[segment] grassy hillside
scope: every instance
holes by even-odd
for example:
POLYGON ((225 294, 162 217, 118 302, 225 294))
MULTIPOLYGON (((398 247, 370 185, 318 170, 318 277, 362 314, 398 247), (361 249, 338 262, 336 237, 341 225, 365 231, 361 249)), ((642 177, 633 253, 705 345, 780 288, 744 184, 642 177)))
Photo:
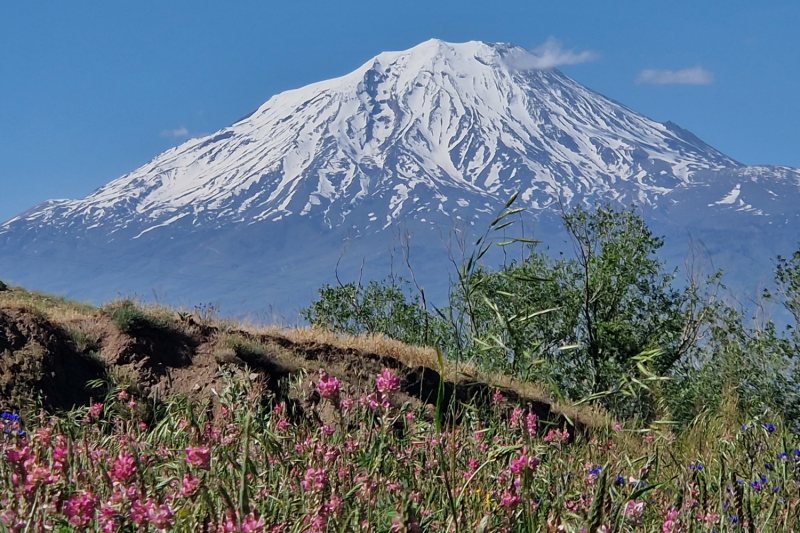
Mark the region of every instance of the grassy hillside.
POLYGON ((538 385, 441 358, 432 348, 407 345, 383 336, 346 336, 315 329, 283 330, 255 327, 214 318, 213 308, 196 309, 189 313, 122 300, 97 308, 12 287, 0 292, 0 427, 0 528, 10 531, 313 531, 654 531, 795 531, 800 520, 800 443, 777 416, 743 418, 734 396, 679 430, 667 420, 617 422, 597 408, 553 401, 538 385))

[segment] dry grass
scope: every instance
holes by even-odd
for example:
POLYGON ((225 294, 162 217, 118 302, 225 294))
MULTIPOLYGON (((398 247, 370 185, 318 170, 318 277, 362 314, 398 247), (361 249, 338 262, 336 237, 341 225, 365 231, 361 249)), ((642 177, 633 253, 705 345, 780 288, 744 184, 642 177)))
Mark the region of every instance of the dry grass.
POLYGON ((19 287, 9 287, 9 290, 0 292, 0 309, 29 309, 55 323, 63 323, 68 321, 96 316, 99 312, 97 308, 89 304, 81 303, 61 297, 34 291, 29 291, 19 287))
MULTIPOLYGON (((365 353, 372 353, 397 359, 408 367, 424 366, 438 371, 440 366, 436 349, 429 347, 412 346, 384 336, 354 336, 342 335, 316 328, 297 328, 287 330, 273 327, 259 328, 251 326, 247 328, 248 333, 259 335, 278 336, 299 344, 313 343, 329 345, 341 349, 353 349, 365 353)), ((514 391, 522 397, 542 401, 551 405, 554 410, 573 420, 578 420, 592 427, 601 427, 609 423, 609 417, 603 410, 587 405, 575 405, 555 400, 540 384, 522 381, 506 374, 486 372, 469 363, 445 360, 443 376, 446 380, 456 382, 481 382, 491 386, 514 391)))
MULTIPOLYGON (((317 328, 299 328, 287 329, 270 326, 245 325, 228 319, 203 320, 206 325, 217 328, 220 333, 219 346, 231 349, 236 342, 259 343, 248 348, 255 352, 267 353, 284 365, 309 368, 317 366, 306 361, 302 362, 290 351, 274 343, 251 340, 244 341, 236 332, 243 332, 251 336, 274 337, 282 338, 299 345, 309 344, 328 345, 338 349, 369 353, 395 359, 409 367, 423 366, 441 371, 439 358, 434 348, 408 345, 385 336, 376 335, 351 336, 338 334, 317 328)), ((470 382, 481 382, 491 386, 514 391, 522 397, 543 401, 549 404, 557 411, 574 420, 579 420, 593 427, 601 427, 610 421, 604 412, 589 406, 577 406, 556 401, 540 384, 522 381, 505 374, 486 372, 469 363, 449 360, 445 360, 442 375, 446 380, 459 383, 470 382)), ((0 292, 0 308, 22 308, 32 310, 56 324, 60 324, 68 329, 75 329, 75 323, 86 323, 87 319, 96 319, 105 312, 115 309, 121 301, 115 300, 99 308, 60 297, 10 286, 8 290, 0 292)), ((188 325, 179 320, 177 310, 167 306, 134 302, 142 312, 161 323, 169 322, 178 329, 185 329, 188 325)))

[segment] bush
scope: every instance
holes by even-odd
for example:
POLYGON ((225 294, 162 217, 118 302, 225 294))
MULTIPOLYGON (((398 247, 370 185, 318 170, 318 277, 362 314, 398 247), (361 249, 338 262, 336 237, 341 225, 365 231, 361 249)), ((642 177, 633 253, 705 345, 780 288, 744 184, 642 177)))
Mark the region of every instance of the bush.
POLYGON ((111 312, 110 317, 112 321, 119 330, 124 333, 128 333, 143 329, 151 324, 151 322, 146 314, 131 300, 125 299, 118 303, 111 312))
MULTIPOLYGON (((660 414, 686 423, 705 411, 719 409, 727 394, 735 397, 742 411, 754 416, 770 408, 787 413, 800 430, 800 398, 793 357, 798 353, 798 327, 780 335, 773 323, 760 327, 744 325, 744 314, 714 300, 720 274, 679 287, 656 254, 663 245, 635 211, 602 206, 592 212, 580 207, 564 215, 564 224, 575 254, 552 256, 529 239, 495 239, 518 211, 508 204, 460 266, 448 306, 429 313, 405 286, 392 280, 321 288, 320 299, 302 313, 309 323, 346 334, 381 333, 410 344, 436 344, 449 358, 474 363, 487 370, 500 371, 547 385, 555 398, 598 403, 619 417, 650 420, 660 414), (479 262, 495 244, 506 246, 518 242, 528 252, 520 259, 491 270, 479 262)), ((790 259, 778 258, 776 282, 782 305, 800 322, 800 250, 790 259)))
POLYGON ((390 278, 381 282, 371 281, 365 286, 353 283, 336 287, 327 285, 319 290, 320 299, 301 311, 301 316, 312 325, 334 332, 353 335, 372 334, 383 334, 400 341, 414 345, 434 345, 443 337, 444 324, 441 319, 428 312, 421 304, 418 296, 409 294, 408 283, 401 279, 390 278))

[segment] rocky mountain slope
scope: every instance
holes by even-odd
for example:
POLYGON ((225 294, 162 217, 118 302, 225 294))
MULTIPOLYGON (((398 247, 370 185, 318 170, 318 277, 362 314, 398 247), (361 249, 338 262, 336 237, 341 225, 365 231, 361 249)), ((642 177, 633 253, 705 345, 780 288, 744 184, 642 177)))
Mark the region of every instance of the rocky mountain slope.
POLYGON ((664 256, 677 264, 686 252, 688 232, 717 255, 716 266, 725 266, 741 283, 754 284, 756 275, 769 276, 769 257, 794 251, 800 191, 800 172, 791 168, 744 166, 672 123, 658 123, 580 85, 557 70, 520 69, 527 51, 511 45, 476 42, 452 44, 433 39, 404 52, 383 53, 346 76, 276 95, 246 118, 207 137, 188 141, 79 200, 56 200, 37 206, 0 226, 0 274, 17 282, 99 301, 121 292, 150 295, 183 305, 216 300, 230 313, 259 308, 263 314, 271 302, 287 313, 308 302, 320 284, 332 280, 334 268, 344 249, 343 276, 355 276, 365 258, 368 275, 383 276, 398 256, 389 250, 402 231, 414 233, 412 254, 423 279, 444 293, 447 235, 453 227, 481 229, 512 193, 520 191, 520 202, 537 219, 538 237, 558 241, 558 227, 551 222, 563 206, 608 201, 640 207, 657 232, 666 234, 670 245, 664 256))

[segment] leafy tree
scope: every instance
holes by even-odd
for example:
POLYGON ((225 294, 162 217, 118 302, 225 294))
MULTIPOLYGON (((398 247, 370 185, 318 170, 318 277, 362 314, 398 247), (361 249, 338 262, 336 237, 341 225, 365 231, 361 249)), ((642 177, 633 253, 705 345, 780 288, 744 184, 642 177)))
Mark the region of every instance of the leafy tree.
POLYGON ((408 283, 400 279, 390 278, 381 282, 371 281, 365 286, 357 283, 352 283, 336 286, 326 285, 319 290, 320 298, 301 311, 301 316, 311 324, 328 330, 352 335, 371 334, 383 334, 409 344, 420 345, 433 345, 442 335, 442 322, 424 309, 419 298, 408 289, 408 283))

